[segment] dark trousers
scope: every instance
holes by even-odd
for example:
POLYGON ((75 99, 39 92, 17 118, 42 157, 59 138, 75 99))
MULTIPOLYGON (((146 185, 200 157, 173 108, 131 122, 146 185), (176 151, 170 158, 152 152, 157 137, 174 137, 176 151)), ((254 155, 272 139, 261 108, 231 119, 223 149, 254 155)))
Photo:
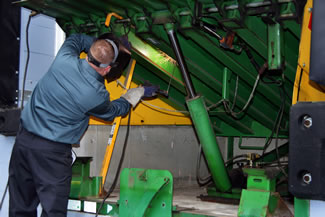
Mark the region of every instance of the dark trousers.
POLYGON ((37 217, 37 205, 41 203, 43 210, 41 217, 66 217, 68 200, 70 190, 71 178, 72 173, 71 168, 72 159, 71 154, 71 145, 50 141, 30 133, 21 127, 17 135, 15 144, 12 153, 9 168, 9 217, 37 217))

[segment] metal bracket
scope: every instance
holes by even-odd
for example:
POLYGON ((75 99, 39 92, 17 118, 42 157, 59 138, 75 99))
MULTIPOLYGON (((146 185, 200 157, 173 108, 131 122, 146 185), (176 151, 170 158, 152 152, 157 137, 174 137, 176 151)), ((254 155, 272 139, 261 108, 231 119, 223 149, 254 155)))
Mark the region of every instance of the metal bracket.
POLYGON ((172 206, 173 184, 173 178, 170 172, 166 170, 139 169, 135 168, 126 168, 121 172, 120 189, 120 199, 119 212, 120 216, 131 216, 138 217, 147 216, 154 217, 159 216, 172 217, 172 206))
POLYGON ((238 211, 238 217, 264 217, 272 215, 273 216, 281 210, 281 216, 289 217, 293 217, 291 212, 281 199, 278 193, 275 192, 276 181, 275 177, 269 177, 265 169, 261 169, 251 168, 247 168, 243 171, 248 175, 247 182, 247 190, 245 189, 242 190, 242 194, 238 211))

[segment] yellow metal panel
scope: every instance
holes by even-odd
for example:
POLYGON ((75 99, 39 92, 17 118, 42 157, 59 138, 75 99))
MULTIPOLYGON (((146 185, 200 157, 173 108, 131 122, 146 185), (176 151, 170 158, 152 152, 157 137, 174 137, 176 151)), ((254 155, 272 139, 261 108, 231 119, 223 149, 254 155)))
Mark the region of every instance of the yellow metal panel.
MULTIPOLYGON (((101 178, 102 176, 102 185, 104 186, 106 179, 108 170, 110 163, 116 140, 119 128, 121 121, 121 117, 119 116, 114 119, 113 126, 111 132, 112 138, 108 140, 108 145, 106 148, 106 150, 104 158, 102 163, 102 167, 100 173, 101 178)), ((131 66, 130 66, 129 70, 129 75, 126 82, 126 88, 129 89, 133 75, 136 62, 135 60, 132 60, 131 66)), ((128 90, 123 90, 123 93, 126 93, 127 91, 128 90)), ((100 194, 101 192, 102 188, 101 190, 100 188, 100 194)))
POLYGON ((302 28, 301 39, 300 43, 298 64, 295 81, 293 93, 292 104, 296 104, 298 100, 299 101, 325 101, 325 92, 324 94, 325 87, 314 82, 309 79, 310 59, 311 35, 311 31, 309 28, 309 24, 311 17, 311 11, 313 4, 313 0, 308 0, 305 7, 304 12, 304 16, 302 28))
MULTIPOLYGON (((142 103, 139 103, 136 108, 132 112, 130 125, 190 125, 192 124, 191 120, 189 116, 179 112, 175 112, 163 111, 151 107, 142 103)), ((116 99, 120 97, 124 89, 116 82, 112 82, 106 85, 107 89, 110 93, 111 99, 112 100, 116 99)), ((171 110, 176 110, 174 108, 158 98, 151 100, 147 100, 150 104, 171 110)), ((94 125, 111 125, 113 122, 106 122, 96 118, 92 117, 90 120, 89 124, 94 125)), ((122 118, 121 125, 127 125, 128 116, 122 118)), ((125 77, 121 76, 122 77, 118 80, 122 83, 124 83, 125 77)), ((137 84, 132 82, 131 88, 137 87, 137 84)))

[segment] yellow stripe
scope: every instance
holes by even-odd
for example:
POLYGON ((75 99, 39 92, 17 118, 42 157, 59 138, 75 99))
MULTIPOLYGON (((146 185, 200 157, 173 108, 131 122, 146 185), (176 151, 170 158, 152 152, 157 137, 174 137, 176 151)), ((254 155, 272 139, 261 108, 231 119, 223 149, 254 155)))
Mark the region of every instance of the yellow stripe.
MULTIPOLYGON (((115 118, 113 123, 112 127, 114 127, 113 132, 113 136, 110 142, 106 148, 105 156, 104 157, 101 170, 100 175, 102 178, 102 183, 103 187, 106 180, 107 174, 109 167, 113 151, 119 128, 121 121, 121 116, 115 118)), ((130 70, 129 75, 127 79, 126 88, 128 88, 125 90, 124 90, 123 94, 127 92, 127 91, 130 87, 136 62, 136 60, 132 60, 131 66, 129 70, 130 70)), ((102 193, 102 189, 100 189, 100 194, 102 193)))
POLYGON ((313 0, 308 0, 305 6, 304 13, 302 28, 300 45, 299 50, 299 56, 294 87, 292 100, 292 104, 296 104, 298 100, 299 101, 325 101, 325 92, 324 94, 325 87, 314 82, 309 79, 310 61, 311 36, 311 31, 308 26, 310 21, 311 15, 311 10, 308 9, 313 7, 313 0))

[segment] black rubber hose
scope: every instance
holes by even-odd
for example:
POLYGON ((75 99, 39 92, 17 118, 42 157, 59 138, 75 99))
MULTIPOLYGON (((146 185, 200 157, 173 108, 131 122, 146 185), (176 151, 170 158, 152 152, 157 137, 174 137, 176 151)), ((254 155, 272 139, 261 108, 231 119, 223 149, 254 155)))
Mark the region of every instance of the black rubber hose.
POLYGON ((116 186, 117 182, 119 176, 123 161, 124 161, 125 153, 129 136, 130 123, 131 115, 131 110, 130 108, 129 114, 127 126, 127 130, 126 134, 123 148, 122 153, 117 169, 115 176, 115 177, 111 186, 108 192, 102 202, 96 213, 95 217, 98 217, 98 215, 104 204, 106 200, 111 194, 114 190, 116 186))
POLYGON ((38 13, 39 12, 32 11, 29 16, 28 19, 26 27, 26 41, 27 55, 25 67, 24 71, 22 87, 22 92, 21 105, 21 109, 23 109, 24 105, 24 98, 25 86, 27 74, 28 67, 30 56, 29 39, 29 28, 31 20, 31 18, 37 15, 38 13))

